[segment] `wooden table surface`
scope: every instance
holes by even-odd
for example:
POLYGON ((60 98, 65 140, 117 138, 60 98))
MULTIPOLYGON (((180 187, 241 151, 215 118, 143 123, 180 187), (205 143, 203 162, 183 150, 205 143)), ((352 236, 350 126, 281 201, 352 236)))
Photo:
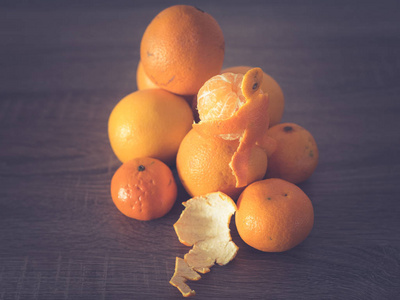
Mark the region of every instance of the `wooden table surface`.
MULTIPOLYGON (((141 37, 148 23, 161 10, 178 2, 166 1, 29 1, 0 1, 0 299, 172 299, 181 297, 180 292, 169 284, 176 255, 181 257, 190 249, 179 242, 172 226, 183 209, 181 202, 189 198, 181 186, 176 204, 168 215, 156 221, 142 222, 124 217, 115 207, 110 197, 109 186, 112 175, 120 164, 110 148, 107 133, 107 122, 111 110, 122 97, 136 90, 135 77, 141 37)), ((310 235, 302 244, 285 253, 264 253, 250 248, 241 240, 232 221, 231 228, 233 240, 240 248, 237 257, 225 267, 216 266, 199 281, 189 284, 197 291, 196 299, 399 299, 400 289, 400 27, 398 3, 378 1, 183 1, 198 6, 212 15, 219 23, 224 33, 226 44, 224 67, 239 65, 258 66, 276 79, 284 91, 286 104, 283 121, 300 124, 314 135, 320 150, 320 163, 312 177, 300 185, 313 202, 315 213, 315 225, 310 235)))

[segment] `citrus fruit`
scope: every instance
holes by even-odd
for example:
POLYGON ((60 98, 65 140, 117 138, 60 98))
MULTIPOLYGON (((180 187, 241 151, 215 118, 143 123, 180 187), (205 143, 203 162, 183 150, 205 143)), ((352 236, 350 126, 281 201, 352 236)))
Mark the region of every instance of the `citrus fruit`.
POLYGON ((236 205, 230 197, 220 192, 216 192, 190 199, 182 204, 186 207, 177 222, 173 225, 180 242, 188 246, 194 246, 184 257, 184 262, 181 258, 176 258, 176 264, 175 273, 169 282, 178 288, 184 296, 196 294, 185 284, 186 280, 198 280, 200 277, 187 270, 191 270, 202 273, 207 273, 214 264, 225 265, 231 261, 237 254, 238 248, 231 238, 229 226, 231 217, 236 211, 236 205))
POLYGON ((136 158, 124 163, 115 173, 112 178, 111 185, 111 193, 112 199, 117 208, 125 215, 131 218, 145 221, 159 218, 167 214, 174 204, 177 196, 177 186, 172 173, 168 166, 159 160, 147 156, 142 158, 136 158))
POLYGON ((225 45, 223 34, 221 28, 213 17, 207 13, 197 8, 187 5, 177 5, 166 8, 162 11, 150 22, 143 35, 140 48, 140 56, 145 72, 156 85, 171 92, 183 95, 195 95, 205 81, 215 75, 219 74, 222 67, 224 57, 225 45))
POLYGON ((254 182, 246 188, 240 196, 237 202, 237 209, 235 221, 238 232, 243 241, 252 247, 259 250, 267 252, 280 252, 288 250, 294 247, 300 243, 308 236, 312 229, 314 221, 314 213, 312 203, 306 194, 297 186, 287 181, 281 179, 274 178, 254 182))
POLYGON ((319 153, 316 142, 310 132, 298 125, 293 123, 282 123, 272 127, 267 131, 267 135, 276 141, 276 149, 269 157, 269 163, 266 177, 271 178, 281 178, 296 184, 304 181, 312 175, 318 163, 319 153))
MULTIPOLYGON (((239 188, 236 187, 236 180, 229 165, 233 155, 239 144, 239 140, 224 140, 214 136, 209 137, 201 135, 192 128, 182 141, 178 151, 176 163, 177 170, 182 183, 187 192, 193 197, 202 195, 213 192, 220 191, 233 198, 237 199, 241 191, 243 191, 243 187, 239 188)), ((248 168, 248 181, 251 182, 262 179, 265 174, 267 167, 267 157, 265 151, 257 145, 252 146, 248 168)))
MULTIPOLYGON (((285 102, 283 93, 281 88, 274 78, 264 72, 263 75, 263 80, 261 84, 261 90, 269 95, 269 113, 268 111, 269 119, 269 127, 277 124, 281 121, 284 110, 284 106, 285 102)), ((235 66, 222 70, 221 73, 233 73, 244 74, 253 67, 247 66, 235 66)))
POLYGON ((268 118, 268 96, 260 90, 263 74, 261 68, 254 68, 246 72, 245 76, 230 73, 214 76, 205 83, 199 91, 197 99, 197 107, 199 112, 200 122, 193 125, 193 128, 201 134, 209 136, 216 136, 225 140, 238 140, 239 144, 229 164, 236 179, 236 187, 241 187, 245 186, 249 183, 248 176, 248 168, 251 150, 256 143, 263 147, 267 144, 264 138, 269 123, 268 118))
POLYGON ((159 88, 155 83, 151 81, 151 80, 147 75, 144 70, 141 61, 139 61, 137 69, 136 76, 137 89, 139 90, 155 88, 159 88))
POLYGON ((173 94, 161 89, 147 89, 134 92, 123 98, 114 108, 109 118, 108 129, 109 137, 112 148, 114 152, 121 162, 125 162, 136 157, 153 157, 161 160, 171 166, 175 161, 176 155, 181 141, 186 134, 191 128, 193 121, 193 117, 191 109, 187 102, 181 97, 173 94))

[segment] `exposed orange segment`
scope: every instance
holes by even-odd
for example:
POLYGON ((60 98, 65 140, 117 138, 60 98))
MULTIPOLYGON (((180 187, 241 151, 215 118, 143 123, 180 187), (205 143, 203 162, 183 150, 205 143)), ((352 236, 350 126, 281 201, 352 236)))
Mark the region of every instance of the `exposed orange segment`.
POLYGON ((199 92, 198 106, 200 118, 200 122, 192 127, 201 134, 217 136, 228 140, 239 139, 240 143, 230 162, 230 166, 236 178, 236 188, 248 185, 248 164, 250 157, 251 148, 257 143, 260 145, 265 145, 265 140, 264 136, 269 124, 268 108, 269 100, 268 94, 263 93, 260 88, 262 81, 263 73, 260 68, 253 68, 244 75, 240 84, 240 89, 238 89, 240 74, 232 75, 229 73, 216 76, 209 80, 199 92), (241 101, 243 96, 245 101, 241 101))
POLYGON ((225 74, 215 76, 206 82, 199 91, 197 100, 198 102, 197 106, 199 115, 201 121, 224 120, 230 117, 244 104, 246 100, 241 91, 241 85, 243 78, 242 74, 225 73, 225 74))

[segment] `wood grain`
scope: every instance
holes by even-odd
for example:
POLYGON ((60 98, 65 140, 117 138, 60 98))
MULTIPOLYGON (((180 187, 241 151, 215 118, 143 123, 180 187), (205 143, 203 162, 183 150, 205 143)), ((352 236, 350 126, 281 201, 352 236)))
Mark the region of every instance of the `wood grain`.
MULTIPOLYGON (((170 213, 159 220, 143 222, 128 219, 118 212, 110 199, 109 184, 113 174, 120 164, 110 148, 107 135, 107 120, 114 105, 125 95, 136 90, 135 78, 141 36, 150 20, 162 9, 177 3, 172 1, 100 1, 92 2, 32 1, 25 3, 1 1, 0 9, 0 299, 175 299, 181 296, 168 282, 173 273, 175 256, 183 256, 189 248, 179 243, 172 226, 179 217, 188 196, 180 184, 177 202, 170 213)), ((359 1, 217 1, 186 1, 212 14, 221 25, 226 41, 225 67, 240 65, 259 66, 278 81, 284 91, 286 103, 283 121, 299 123, 314 135, 320 151, 320 163, 312 177, 300 186, 312 200, 315 211, 315 225, 309 237, 297 247, 284 253, 263 253, 250 248, 238 237, 233 218, 231 226, 233 240, 240 248, 237 257, 225 267, 216 266, 198 282, 190 283, 200 299, 396 299, 400 293, 400 133, 398 123, 400 112, 400 25, 396 1, 363 2, 359 1)))

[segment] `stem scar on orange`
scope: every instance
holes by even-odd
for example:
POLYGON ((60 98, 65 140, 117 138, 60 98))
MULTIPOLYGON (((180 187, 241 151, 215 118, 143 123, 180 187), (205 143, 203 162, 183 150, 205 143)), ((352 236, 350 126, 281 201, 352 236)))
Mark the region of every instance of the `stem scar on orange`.
POLYGON ((230 166, 236 179, 236 187, 242 187, 249 184, 248 171, 248 166, 252 147, 257 143, 263 148, 267 148, 268 138, 265 133, 269 125, 268 109, 269 101, 268 94, 263 93, 260 89, 264 72, 259 68, 253 68, 243 76, 230 73, 215 76, 208 80, 199 91, 197 100, 200 122, 193 125, 194 129, 203 135, 216 136, 226 140, 239 140, 239 145, 231 159, 230 166))
POLYGON ((167 214, 171 209, 175 202, 177 195, 177 186, 172 173, 168 166, 159 160, 148 157, 136 158, 124 163, 115 173, 111 182, 111 193, 112 199, 117 208, 126 216, 139 220, 147 221, 159 218, 167 214))

